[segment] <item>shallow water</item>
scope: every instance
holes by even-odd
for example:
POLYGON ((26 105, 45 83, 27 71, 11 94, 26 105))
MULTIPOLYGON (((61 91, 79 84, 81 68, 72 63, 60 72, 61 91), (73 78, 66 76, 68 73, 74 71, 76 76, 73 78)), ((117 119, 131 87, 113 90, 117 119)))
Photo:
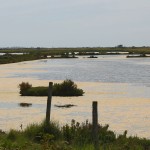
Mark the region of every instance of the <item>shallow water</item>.
POLYGON ((149 127, 150 123, 150 84, 150 59, 146 58, 126 59, 125 56, 99 56, 99 59, 78 58, 80 59, 64 59, 42 60, 17 63, 15 64, 1 65, 0 68, 0 129, 7 130, 11 128, 20 129, 20 124, 23 124, 23 129, 28 123, 41 122, 45 116, 46 103, 47 97, 23 97, 19 96, 19 90, 16 86, 23 81, 32 83, 33 86, 48 85, 49 81, 59 82, 67 78, 72 79, 78 83, 76 84, 86 92, 83 97, 52 97, 52 112, 51 116, 54 120, 58 120, 61 124, 70 123, 71 119, 74 119, 81 122, 87 119, 91 121, 92 101, 98 101, 99 121, 102 124, 110 124, 110 128, 118 133, 122 133, 124 130, 128 130, 128 134, 136 135, 150 138, 150 131, 149 127), (54 107, 54 105, 70 104, 78 105, 67 109, 54 107), (18 102, 27 102, 32 103, 32 107, 26 108, 19 107, 18 102))
MULTIPOLYGON (((79 59, 55 59, 43 60, 35 61, 35 62, 31 64, 34 65, 34 69, 31 65, 31 67, 23 68, 23 72, 18 73, 14 74, 8 76, 11 77, 27 77, 31 78, 31 77, 40 79, 41 80, 49 79, 54 80, 63 80, 67 78, 72 79, 76 81, 87 82, 101 82, 130 83, 147 84, 150 86, 147 81, 149 81, 150 79, 150 58, 125 58, 125 56, 107 56, 103 55, 98 57, 100 58, 96 59, 92 59, 80 57, 79 59), (33 70, 32 71, 27 73, 28 74, 24 74, 25 69, 29 70, 33 70)), ((25 63, 20 63, 20 70, 21 72, 22 68, 21 66, 25 63)))

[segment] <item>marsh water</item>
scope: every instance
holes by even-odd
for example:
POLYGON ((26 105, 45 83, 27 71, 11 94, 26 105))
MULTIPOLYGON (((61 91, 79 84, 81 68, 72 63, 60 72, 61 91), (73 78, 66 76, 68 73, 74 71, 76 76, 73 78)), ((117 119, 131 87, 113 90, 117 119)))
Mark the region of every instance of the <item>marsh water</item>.
POLYGON ((92 101, 98 101, 99 123, 102 124, 109 124, 111 129, 121 134, 124 130, 128 130, 128 135, 136 135, 150 138, 150 97, 150 58, 126 58, 125 55, 104 55, 97 58, 87 58, 87 56, 71 59, 49 59, 17 63, 13 64, 1 65, 0 70, 0 129, 4 130, 8 130, 11 128, 19 129, 21 123, 25 128, 29 123, 40 122, 45 118, 46 104, 47 97, 21 97, 19 94, 18 84, 22 82, 22 81, 31 83, 34 86, 47 86, 49 81, 58 82, 67 79, 71 79, 77 83, 78 87, 83 89, 85 92, 84 96, 80 97, 53 97, 52 102, 52 110, 51 119, 59 121, 60 124, 70 123, 71 119, 74 119, 80 122, 87 120, 91 121, 92 101), (77 106, 65 109, 55 107, 54 105, 61 105, 63 104, 73 104, 77 106), (32 103, 32 107, 23 108, 18 105, 21 102, 27 102, 32 103))

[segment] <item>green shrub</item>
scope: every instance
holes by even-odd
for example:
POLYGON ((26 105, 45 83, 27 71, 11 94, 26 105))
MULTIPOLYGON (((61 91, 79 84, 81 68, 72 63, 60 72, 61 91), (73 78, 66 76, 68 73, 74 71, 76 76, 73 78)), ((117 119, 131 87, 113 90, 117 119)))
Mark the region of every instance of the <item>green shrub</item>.
POLYGON ((17 136, 18 136, 19 132, 15 130, 10 130, 10 132, 8 134, 7 138, 11 140, 16 140, 17 136))
POLYGON ((27 96, 47 96, 48 94, 48 87, 31 87, 33 88, 29 88, 27 91, 27 96))
POLYGON ((24 133, 27 137, 31 139, 35 139, 36 136, 41 136, 39 137, 43 138, 44 134, 49 134, 54 136, 54 139, 58 138, 56 139, 58 139, 62 137, 62 135, 60 129, 59 124, 53 121, 52 120, 48 126, 47 125, 45 121, 44 121, 40 124, 32 124, 28 126, 27 127, 24 131, 24 133))
MULTIPOLYGON (((79 145, 84 145, 89 144, 93 142, 92 128, 92 124, 87 121, 81 124, 80 123, 75 121, 76 120, 72 120, 71 125, 70 127, 68 124, 67 124, 62 127, 62 131, 63 133, 64 139, 70 143, 75 143, 79 145)), ((108 130, 108 127, 110 126, 106 125, 104 126, 98 125, 98 133, 99 141, 101 141, 101 143, 110 143, 115 141, 116 139, 116 134, 115 136, 114 132, 108 130)))
POLYGON ((31 139, 34 139, 36 135, 37 135, 44 132, 44 130, 41 123, 39 126, 38 124, 30 124, 29 127, 28 125, 24 131, 25 136, 26 136, 31 139))
POLYGON ((84 93, 82 89, 78 89, 76 84, 71 80, 68 79, 64 81, 60 84, 56 83, 55 83, 53 87, 53 91, 52 95, 55 96, 82 96, 84 93))
POLYGON ((30 89, 31 89, 32 85, 27 82, 21 82, 23 83, 19 84, 20 92, 19 92, 22 96, 26 96, 27 94, 27 90, 30 89))
MULTIPOLYGON (((77 86, 72 80, 68 80, 68 79, 66 80, 59 84, 60 83, 56 83, 53 85, 53 89, 52 94, 54 96, 82 96, 84 93, 85 92, 81 89, 77 88, 77 86)), ((32 85, 27 82, 22 82, 20 85, 19 83, 20 93, 22 96, 48 96, 48 87, 41 87, 43 86, 37 87, 32 87, 32 85)))

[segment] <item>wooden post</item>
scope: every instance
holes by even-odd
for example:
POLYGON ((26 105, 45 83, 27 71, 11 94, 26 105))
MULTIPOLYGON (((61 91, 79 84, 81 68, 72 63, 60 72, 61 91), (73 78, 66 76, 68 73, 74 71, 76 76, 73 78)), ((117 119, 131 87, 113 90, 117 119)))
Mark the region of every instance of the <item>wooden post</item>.
POLYGON ((50 122, 50 118, 51 106, 52 92, 52 90, 53 82, 49 82, 48 95, 47 103, 46 116, 46 124, 49 124, 50 122))
POLYGON ((97 101, 94 101, 93 104, 92 118, 93 128, 93 138, 94 146, 94 150, 99 150, 99 146, 98 131, 98 116, 97 105, 97 101))

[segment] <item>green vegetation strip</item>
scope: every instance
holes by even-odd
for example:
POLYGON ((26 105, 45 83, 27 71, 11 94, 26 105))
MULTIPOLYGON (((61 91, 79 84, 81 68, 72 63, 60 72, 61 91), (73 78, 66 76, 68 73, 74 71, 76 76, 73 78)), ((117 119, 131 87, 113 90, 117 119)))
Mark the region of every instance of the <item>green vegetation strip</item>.
MULTIPOLYGON (((77 88, 77 86, 72 80, 66 79, 68 80, 64 80, 62 83, 58 84, 60 83, 55 83, 53 86, 52 95, 55 96, 82 96, 84 93, 85 92, 81 89, 77 88)), ((27 82, 21 82, 23 83, 19 84, 20 92, 21 96, 48 96, 48 87, 32 87, 32 85, 27 82)))
MULTIPOLYGON (((0 131, 0 149, 3 150, 94 150, 94 144, 92 130, 92 124, 87 121, 83 123, 76 122, 75 120, 72 120, 71 125, 67 124, 61 127, 60 127, 58 123, 54 122, 51 122, 48 126, 44 121, 40 124, 32 124, 27 127, 28 128, 17 130, 11 130, 7 133, 0 131)), ((126 131, 122 134, 118 135, 114 132, 108 129, 109 125, 105 125, 105 126, 98 125, 98 132, 99 150, 144 150, 149 149, 150 144, 150 140, 142 138, 130 136, 129 138, 127 135, 127 131, 126 131)))
POLYGON ((51 58, 49 59, 60 58, 76 58, 76 55, 95 55, 120 54, 120 52, 127 52, 130 54, 150 54, 150 47, 134 47, 136 46, 129 47, 125 47, 121 45, 120 45, 116 47, 88 47, 70 48, 15 48, 9 48, 11 49, 6 48, 2 48, 0 49, 0 53, 5 53, 5 55, 0 56, 0 64, 14 63, 18 62, 34 60, 40 59, 44 59, 51 58), (12 53, 23 53, 23 55, 19 55, 15 54, 12 55, 12 53), (49 56, 51 57, 48 57, 49 56))

